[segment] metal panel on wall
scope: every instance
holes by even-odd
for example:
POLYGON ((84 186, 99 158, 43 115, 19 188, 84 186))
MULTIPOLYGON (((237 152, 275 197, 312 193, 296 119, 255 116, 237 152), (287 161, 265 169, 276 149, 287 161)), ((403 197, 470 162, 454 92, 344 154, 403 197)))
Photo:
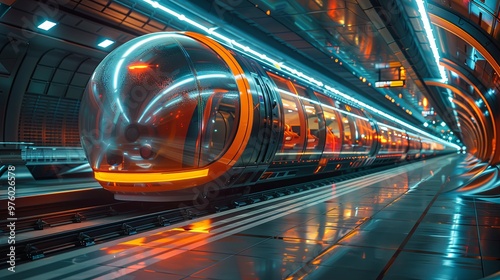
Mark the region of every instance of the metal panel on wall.
POLYGON ((78 113, 80 105, 80 100, 56 97, 37 94, 26 93, 24 97, 20 116, 19 129, 19 141, 29 142, 33 143, 37 146, 54 146, 79 147, 80 143, 78 127, 78 113))

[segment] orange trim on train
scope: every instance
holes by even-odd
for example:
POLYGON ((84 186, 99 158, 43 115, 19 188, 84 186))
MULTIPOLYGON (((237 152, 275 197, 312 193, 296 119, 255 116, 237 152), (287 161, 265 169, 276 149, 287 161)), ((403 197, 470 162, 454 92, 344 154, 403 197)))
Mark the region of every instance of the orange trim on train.
MULTIPOLYGON (((250 86, 240 65, 230 51, 220 44, 212 39, 200 34, 192 32, 185 32, 184 34, 192 38, 201 42, 209 47, 217 53, 226 62, 235 78, 240 94, 240 115, 238 128, 234 139, 231 145, 220 159, 215 162, 226 164, 228 168, 236 162, 244 151, 249 139, 251 133, 253 120, 253 106, 252 97, 250 93, 250 86)), ((217 174, 221 171, 227 171, 225 170, 217 170, 213 163, 209 165, 211 167, 211 173, 217 174)))
POLYGON ((175 181, 198 178, 205 177, 208 175, 209 168, 197 170, 181 172, 171 173, 173 172, 165 173, 149 173, 141 172, 129 173, 106 172, 94 171, 95 180, 102 181, 120 183, 153 183, 175 181))

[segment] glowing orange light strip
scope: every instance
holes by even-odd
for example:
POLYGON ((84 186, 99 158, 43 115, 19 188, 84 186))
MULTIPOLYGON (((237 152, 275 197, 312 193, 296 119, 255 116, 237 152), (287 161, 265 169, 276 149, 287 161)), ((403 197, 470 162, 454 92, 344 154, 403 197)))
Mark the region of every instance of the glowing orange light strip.
POLYGON ((128 173, 106 172, 94 171, 94 175, 96 180, 108 182, 127 183, 146 183, 163 182, 174 181, 204 177, 208 175, 208 169, 203 169, 201 170, 189 171, 185 172, 169 173, 128 173))
POLYGON ((139 65, 132 65, 128 67, 129 70, 142 69, 148 68, 149 66, 150 65, 141 64, 139 65))

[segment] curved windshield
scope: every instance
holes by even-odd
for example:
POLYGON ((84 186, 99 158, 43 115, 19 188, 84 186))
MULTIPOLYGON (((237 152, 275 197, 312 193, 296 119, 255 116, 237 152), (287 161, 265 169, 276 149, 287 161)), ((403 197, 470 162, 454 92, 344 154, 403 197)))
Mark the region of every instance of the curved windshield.
POLYGON ((162 32, 150 34, 133 39, 114 50, 97 67, 88 84, 80 111, 80 125, 81 141, 93 170, 123 170, 132 171, 172 170, 204 166, 219 158, 231 143, 236 131, 239 115, 239 94, 235 79, 226 62, 214 51, 201 42, 182 34, 162 32))

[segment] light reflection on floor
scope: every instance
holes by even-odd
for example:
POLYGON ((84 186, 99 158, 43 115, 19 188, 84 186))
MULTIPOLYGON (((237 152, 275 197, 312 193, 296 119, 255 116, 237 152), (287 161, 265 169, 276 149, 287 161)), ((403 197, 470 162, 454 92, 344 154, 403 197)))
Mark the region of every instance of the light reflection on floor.
POLYGON ((458 163, 447 157, 413 164, 399 174, 387 174, 384 178, 360 180, 346 188, 342 183, 332 186, 324 193, 303 194, 299 199, 285 199, 267 204, 253 213, 240 210, 206 219, 195 220, 111 244, 95 246, 81 251, 77 257, 57 256, 52 261, 19 268, 19 275, 23 279, 108 279, 112 278, 133 279, 333 279, 395 279, 478 279, 500 270, 500 206, 461 198, 449 192, 438 193, 458 163))

